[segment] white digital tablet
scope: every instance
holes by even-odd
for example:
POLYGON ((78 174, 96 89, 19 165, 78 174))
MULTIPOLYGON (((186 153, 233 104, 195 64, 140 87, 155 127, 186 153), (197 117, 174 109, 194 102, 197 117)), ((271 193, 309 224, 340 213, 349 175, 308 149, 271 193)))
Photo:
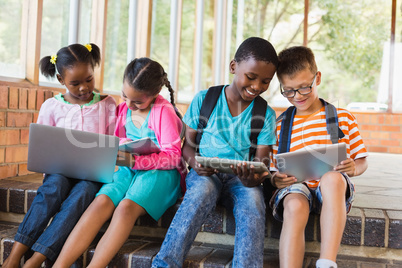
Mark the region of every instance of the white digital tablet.
POLYGON ((296 177, 298 182, 311 179, 320 179, 326 172, 334 170, 332 169, 342 161, 347 159, 346 144, 344 143, 323 145, 323 147, 315 148, 305 147, 301 150, 294 152, 282 153, 276 155, 277 165, 279 172, 296 177))
POLYGON ((141 155, 145 155, 154 153, 158 153, 160 152, 160 148, 148 137, 140 139, 133 141, 132 141, 125 143, 119 145, 119 150, 124 152, 128 152, 134 154, 141 155))
POLYGON ((195 156, 196 161, 202 165, 206 167, 214 168, 215 169, 223 173, 229 173, 233 174, 233 170, 231 168, 232 164, 235 168, 239 163, 246 163, 249 168, 250 164, 254 166, 254 172, 259 174, 260 173, 267 172, 269 171, 266 165, 263 162, 245 161, 228 159, 216 158, 209 157, 195 156))

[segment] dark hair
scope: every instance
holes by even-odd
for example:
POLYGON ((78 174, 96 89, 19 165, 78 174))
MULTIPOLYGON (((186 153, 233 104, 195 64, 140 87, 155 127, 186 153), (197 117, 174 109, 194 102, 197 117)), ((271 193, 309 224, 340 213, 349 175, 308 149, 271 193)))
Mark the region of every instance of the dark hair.
POLYGON ((278 54, 279 61, 279 65, 277 71, 278 78, 284 75, 288 75, 290 76, 294 75, 298 72, 308 68, 314 75, 317 71, 317 67, 314 54, 310 48, 303 46, 296 46, 285 49, 278 54))
POLYGON ((262 38, 256 37, 250 37, 242 42, 238 48, 235 54, 234 59, 236 62, 240 62, 252 58, 259 61, 263 61, 268 63, 272 63, 276 67, 278 67, 278 59, 277 54, 275 49, 270 42, 262 38))
POLYGON ((57 53, 57 57, 54 64, 51 61, 53 56, 46 56, 41 59, 39 63, 40 70, 45 77, 54 77, 56 74, 56 70, 62 77, 64 74, 64 70, 73 66, 78 62, 91 64, 93 68, 97 65, 99 65, 101 60, 100 50, 98 46, 92 43, 87 45, 77 44, 73 44, 66 47, 61 48, 57 53))
POLYGON ((166 86, 170 92, 171 104, 175 107, 174 95, 174 91, 167 77, 167 75, 162 66, 157 62, 150 59, 150 58, 143 57, 141 58, 137 58, 131 61, 127 66, 124 72, 123 81, 124 82, 126 81, 130 86, 141 92, 143 92, 151 96, 158 94, 163 86, 166 86))

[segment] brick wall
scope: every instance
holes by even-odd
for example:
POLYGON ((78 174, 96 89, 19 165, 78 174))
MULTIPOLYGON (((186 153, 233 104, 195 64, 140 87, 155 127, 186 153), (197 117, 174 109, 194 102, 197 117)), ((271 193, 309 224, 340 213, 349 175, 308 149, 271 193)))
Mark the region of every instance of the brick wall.
POLYGON ((29 139, 29 124, 37 121, 38 112, 43 102, 47 99, 62 91, 62 89, 55 89, 35 87, 20 87, 12 85, 6 85, 3 83, 0 84, 0 179, 20 175, 25 175, 30 173, 27 169, 28 141, 29 139))
POLYGON ((394 153, 398 154, 402 154, 402 114, 384 113, 354 113, 358 122, 360 131, 365 143, 369 151, 374 152, 394 153))
MULTIPOLYGON (((27 169, 27 163, 29 128, 29 124, 36 121, 40 107, 45 100, 65 90, 58 88, 53 88, 35 87, 25 83, 23 87, 16 83, 0 81, 0 179, 9 177, 25 175, 30 173, 27 169)), ((402 114, 370 113, 354 113, 358 121, 362 136, 367 147, 370 152, 402 153, 402 114)), ((178 104, 179 110, 184 114, 188 106, 184 104, 178 104)), ((279 113, 284 109, 274 109, 279 113)), ((114 96, 117 101, 119 101, 118 96, 114 96)))

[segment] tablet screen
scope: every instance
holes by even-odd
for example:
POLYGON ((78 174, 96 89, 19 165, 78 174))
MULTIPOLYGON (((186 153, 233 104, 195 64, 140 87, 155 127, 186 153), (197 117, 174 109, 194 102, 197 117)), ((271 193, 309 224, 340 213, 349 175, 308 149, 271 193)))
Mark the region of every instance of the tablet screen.
POLYGON ((264 163, 260 162, 250 161, 246 161, 227 159, 218 158, 206 157, 196 156, 196 161, 202 165, 206 167, 214 168, 215 169, 223 173, 229 173, 233 174, 233 171, 231 167, 232 165, 235 166, 240 163, 246 163, 247 165, 248 166, 253 165, 254 167, 254 172, 256 173, 260 173, 267 172, 269 171, 267 167, 264 163))

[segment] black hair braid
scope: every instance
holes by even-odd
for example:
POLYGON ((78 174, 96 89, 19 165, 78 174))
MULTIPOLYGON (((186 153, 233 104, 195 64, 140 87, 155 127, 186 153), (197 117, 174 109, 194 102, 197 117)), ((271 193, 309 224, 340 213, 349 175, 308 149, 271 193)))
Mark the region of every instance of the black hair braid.
POLYGON ((174 107, 175 106, 174 91, 172 87, 171 86, 170 82, 167 77, 167 75, 168 74, 164 73, 164 85, 168 88, 170 95, 171 103, 174 107))
POLYGON ((169 79, 168 81, 167 75, 168 74, 164 73, 164 84, 168 89, 170 94, 171 102, 171 103, 175 109, 175 111, 177 115, 180 119, 182 119, 182 115, 181 114, 178 110, 175 103, 174 95, 174 91, 171 85, 169 79))

